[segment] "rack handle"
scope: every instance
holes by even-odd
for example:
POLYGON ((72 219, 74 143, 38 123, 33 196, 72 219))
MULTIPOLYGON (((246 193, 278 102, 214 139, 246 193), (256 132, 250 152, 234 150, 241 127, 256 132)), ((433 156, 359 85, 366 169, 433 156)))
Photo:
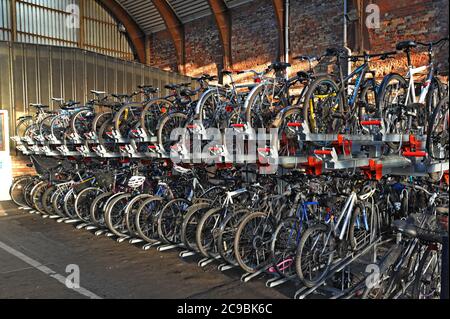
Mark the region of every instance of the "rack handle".
POLYGON ((429 155, 426 152, 422 151, 418 151, 414 152, 404 152, 403 155, 405 157, 426 157, 429 155))
POLYGON ((361 125, 366 126, 381 126, 382 124, 381 120, 366 120, 368 121, 363 121, 362 120, 361 125))
POLYGON ((330 150, 315 150, 314 153, 316 155, 327 155, 331 156, 332 155, 332 151, 330 150))

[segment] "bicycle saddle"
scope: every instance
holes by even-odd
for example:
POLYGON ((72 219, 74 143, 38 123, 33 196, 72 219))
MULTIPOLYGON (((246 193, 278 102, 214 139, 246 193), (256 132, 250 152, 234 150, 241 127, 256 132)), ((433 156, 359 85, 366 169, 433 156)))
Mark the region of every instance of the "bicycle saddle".
POLYGON ((101 95, 108 94, 106 92, 102 91, 91 90, 90 92, 93 94, 97 95, 101 95))
POLYGON ((194 77, 191 79, 198 82, 201 81, 213 81, 217 79, 217 77, 216 76, 212 76, 208 74, 203 74, 202 76, 198 77, 194 77))
POLYGON ((23 116, 21 117, 20 118, 19 116, 18 121, 24 120, 28 120, 33 119, 33 116, 23 116))
POLYGON ((298 73, 297 71, 297 77, 301 80, 306 80, 311 78, 311 75, 307 72, 303 71, 299 71, 298 73))
POLYGON ((340 48, 327 48, 326 51, 325 55, 328 56, 339 56, 347 53, 346 52, 344 49, 340 48))
POLYGON ((417 43, 411 40, 407 40, 409 41, 403 41, 397 44, 396 49, 400 51, 402 50, 406 50, 417 47, 417 43))
POLYGON ((157 93, 158 91, 158 89, 153 87, 154 86, 148 85, 139 85, 138 88, 144 91, 146 92, 144 93, 150 94, 157 93))
POLYGON ((164 87, 169 90, 176 90, 181 86, 174 84, 167 84, 169 85, 165 85, 164 87))
POLYGON ((283 71, 290 67, 291 67, 291 65, 290 63, 282 62, 275 62, 271 64, 270 68, 274 70, 275 71, 283 71))
POLYGON ((31 103, 30 106, 35 108, 38 109, 47 109, 50 107, 47 105, 45 105, 38 103, 37 104, 31 103))
POLYGON ((112 94, 111 96, 115 98, 120 100, 127 99, 131 99, 132 97, 131 95, 125 94, 112 94))
POLYGON ((392 226, 394 229, 411 238, 417 238, 422 241, 431 242, 442 243, 443 239, 441 234, 430 230, 422 229, 416 226, 416 220, 412 217, 407 218, 409 219, 403 220, 397 220, 393 222, 392 226))
POLYGON ((308 61, 313 62, 318 60, 319 59, 315 56, 301 55, 293 58, 295 59, 293 60, 308 61))
POLYGON ((81 104, 80 102, 70 101, 66 103, 62 106, 61 107, 62 110, 71 110, 79 108, 77 106, 81 104))
POLYGON ((197 92, 194 91, 189 89, 183 89, 180 93, 182 96, 189 97, 197 95, 197 92))

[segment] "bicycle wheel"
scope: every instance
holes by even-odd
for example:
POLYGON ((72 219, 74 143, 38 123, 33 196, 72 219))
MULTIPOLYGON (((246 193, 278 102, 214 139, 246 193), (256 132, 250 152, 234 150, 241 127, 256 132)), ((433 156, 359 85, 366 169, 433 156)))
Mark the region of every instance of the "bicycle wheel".
POLYGON ((413 284, 412 295, 412 299, 440 299, 441 295, 441 257, 439 249, 436 245, 430 249, 426 250, 422 257, 417 270, 415 279, 413 284))
POLYGON ((335 81, 329 76, 318 77, 318 78, 312 82, 306 94, 303 109, 305 123, 308 124, 310 131, 317 134, 332 134, 339 133, 345 123, 342 118, 343 110, 343 98, 335 81))
POLYGON ((129 138, 131 130, 135 128, 138 123, 140 123, 141 118, 141 114, 143 110, 142 104, 131 104, 121 108, 115 115, 113 121, 115 130, 120 133, 122 137, 129 138))
POLYGON ((73 133, 84 139, 87 133, 90 133, 92 130, 92 124, 95 118, 95 114, 93 110, 89 109, 85 109, 78 112, 73 116, 72 117, 70 121, 70 128, 72 132, 73 133))
POLYGON ((358 250, 369 244, 376 238, 378 218, 376 213, 368 203, 361 203, 355 207, 351 217, 349 230, 349 234, 348 236, 351 248, 353 251, 358 250))
POLYGON ((25 137, 25 133, 29 126, 30 127, 33 123, 33 118, 31 117, 27 117, 20 120, 19 121, 16 126, 15 133, 16 136, 21 138, 24 137, 25 137))
POLYGON ((423 112, 418 116, 421 120, 421 125, 425 127, 427 132, 428 128, 428 125, 430 121, 430 118, 433 112, 443 98, 443 91, 442 84, 437 77, 433 77, 431 81, 427 96, 426 97, 426 108, 423 108, 423 112))
POLYGON ((176 244, 181 243, 181 227, 184 217, 192 203, 186 199, 178 198, 180 199, 175 199, 166 204, 159 215, 158 222, 158 234, 161 240, 166 243, 171 244, 176 244))
POLYGON ((248 210, 244 209, 240 210, 228 215, 223 221, 219 229, 218 242, 218 248, 220 256, 230 265, 238 266, 235 256, 234 249, 234 242, 237 229, 242 219, 251 212, 248 210))
POLYGON ((171 136, 174 130, 185 127, 185 123, 188 118, 186 114, 180 113, 174 113, 163 118, 159 125, 157 133, 158 143, 162 149, 164 149, 166 153, 170 154, 171 150, 171 146, 172 146, 179 142, 179 140, 171 140, 174 138, 180 138, 180 136, 171 136))
POLYGON ((63 208, 66 215, 67 216, 72 219, 77 219, 78 216, 77 215, 75 209, 75 204, 76 196, 75 191, 73 188, 69 191, 68 191, 64 198, 64 201, 63 208))
POLYGON ((261 85, 252 90, 245 103, 245 113, 246 123, 255 129, 264 128, 268 127, 272 122, 280 111, 288 105, 283 105, 282 101, 277 96, 275 84, 267 84, 265 85, 261 85))
POLYGON ((57 190, 57 187, 53 185, 49 187, 48 187, 44 193, 42 197, 42 205, 44 210, 46 214, 50 215, 54 215, 55 213, 53 209, 51 200, 53 195, 57 190))
POLYGON ((218 245, 218 229, 220 225, 223 220, 224 214, 223 208, 216 208, 210 210, 203 215, 198 224, 196 232, 196 241, 197 247, 200 253, 204 256, 208 258, 216 258, 219 256, 218 245))
POLYGON ((42 214, 46 214, 46 212, 43 206, 43 195, 47 189, 48 187, 48 183, 44 181, 42 181, 42 182, 38 184, 32 194, 33 207, 40 213, 42 214))
MULTIPOLYGON (((414 106, 414 102, 411 97, 407 100, 409 89, 407 81, 401 76, 397 74, 391 74, 384 79, 379 94, 379 105, 378 109, 380 110, 383 121, 386 134, 407 134, 410 132, 412 123, 412 115, 417 113, 418 109, 414 106)), ((387 144, 391 149, 396 150, 398 149, 398 143, 391 143, 393 142, 387 144)))
POLYGON ((327 274, 334 257, 336 245, 335 244, 334 238, 327 226, 322 224, 318 224, 306 230, 302 236, 298 246, 295 261, 296 272, 299 278, 307 288, 311 288, 318 284, 327 274))
POLYGON ((91 124, 91 132, 95 132, 99 137, 99 131, 101 127, 106 121, 114 119, 113 118, 113 113, 110 111, 106 112, 105 112, 97 114, 91 124))
POLYGON ((147 194, 143 194, 137 196, 130 200, 127 207, 126 206, 125 215, 125 220, 128 233, 130 236, 134 236, 139 237, 139 235, 137 231, 136 226, 135 219, 136 221, 136 215, 140 206, 141 206, 143 202, 153 196, 154 195, 147 194))
POLYGON ((274 233, 272 242, 271 243, 271 256, 275 271, 282 276, 286 278, 289 278, 295 275, 295 256, 297 251, 297 247, 300 240, 300 237, 306 227, 305 228, 297 218, 289 218, 280 222, 274 233))
POLYGON ((154 243, 159 240, 157 229, 158 231, 158 220, 159 214, 164 205, 163 198, 155 196, 143 202, 139 208, 136 214, 136 218, 135 222, 136 228, 138 234, 141 238, 149 243, 154 243))
POLYGON ((229 123, 230 117, 233 112, 235 108, 230 101, 224 89, 212 89, 205 93, 200 99, 197 105, 197 110, 198 119, 202 124, 205 129, 211 128, 215 128, 224 129, 229 127, 229 123))
POLYGON ((270 217, 266 213, 260 212, 256 212, 250 214, 243 218, 237 230, 234 245, 235 258, 240 267, 247 273, 254 273, 266 266, 271 262, 271 255, 270 248, 273 234, 276 226, 270 217))
POLYGON ((109 204, 105 211, 105 221, 106 225, 112 233, 119 237, 125 237, 127 234, 127 230, 125 216, 125 211, 127 207, 129 199, 133 195, 129 194, 123 194, 114 198, 109 204))
POLYGON ((10 188, 9 193, 12 200, 16 205, 21 207, 25 207, 27 204, 25 200, 24 189, 27 184, 28 184, 32 177, 30 176, 23 176, 25 177, 20 177, 14 181, 10 188))
POLYGON ((113 196, 113 192, 106 192, 99 194, 92 202, 89 209, 90 213, 90 221, 96 226, 100 228, 104 228, 106 226, 104 222, 104 211, 105 205, 109 198, 113 196))
POLYGON ((430 157, 435 160, 442 161, 449 159, 449 98, 447 97, 441 101, 435 109, 430 119, 428 130, 426 145, 427 150, 430 157))
POLYGON ((166 115, 169 111, 174 109, 174 104, 168 100, 162 99, 155 99, 146 105, 146 106, 142 112, 140 119, 140 127, 146 131, 147 136, 156 136, 157 132, 158 124, 162 116, 166 115))
POLYGON ((371 79, 366 81, 361 90, 360 99, 361 105, 359 108, 359 113, 358 115, 361 120, 365 117, 375 119, 381 118, 381 113, 378 107, 378 96, 377 85, 375 80, 371 79))
POLYGON ((106 150, 110 152, 114 152, 116 144, 115 141, 110 135, 114 128, 114 124, 112 119, 109 119, 104 122, 101 126, 98 131, 98 136, 99 142, 106 150))
POLYGON ((53 195, 51 200, 52 202, 52 207, 54 212, 62 218, 66 218, 68 217, 64 212, 64 200, 65 196, 69 190, 64 187, 62 187, 57 190, 53 195))
MULTIPOLYGON (((297 108, 292 108, 285 112, 281 121, 281 123, 278 127, 280 141, 279 142, 279 156, 295 156, 300 148, 298 138, 299 130, 301 127, 303 117, 303 113, 301 109, 297 108)), ((295 168, 295 165, 283 165, 283 168, 290 169, 295 168)))
POLYGON ((181 229, 181 236, 182 242, 187 249, 194 251, 199 251, 196 240, 196 232, 199 222, 204 214, 211 209, 210 203, 204 202, 206 203, 201 203, 194 205, 188 209, 188 211, 184 217, 181 229))
POLYGON ((66 133, 70 127, 70 116, 66 115, 60 115, 52 119, 51 124, 50 133, 52 137, 58 139, 56 140, 62 141, 65 139, 66 133))
POLYGON ((93 201, 101 194, 105 192, 99 188, 94 187, 90 187, 83 190, 79 193, 75 200, 74 206, 77 217, 81 220, 87 223, 91 222, 90 217, 90 207, 93 201))

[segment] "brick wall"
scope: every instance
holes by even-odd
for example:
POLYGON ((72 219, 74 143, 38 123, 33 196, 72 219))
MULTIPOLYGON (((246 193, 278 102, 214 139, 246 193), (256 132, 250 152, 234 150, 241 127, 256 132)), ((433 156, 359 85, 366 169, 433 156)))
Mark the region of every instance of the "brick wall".
POLYGON ((161 69, 168 71, 176 72, 178 68, 177 63, 176 50, 169 33, 167 30, 153 34, 148 42, 151 47, 149 51, 151 55, 150 60, 150 64, 161 69))
MULTIPOLYGON (((290 32, 291 56, 306 55, 321 55, 327 48, 334 47, 343 47, 343 0, 330 0, 326 1, 318 0, 301 0, 299 1, 292 1, 291 11, 290 32)), ((307 64, 295 62, 292 63, 295 71, 306 67, 307 64)))
MULTIPOLYGON (((381 15, 381 24, 379 29, 369 29, 369 47, 372 52, 381 52, 387 50, 395 50, 396 43, 406 40, 414 40, 423 42, 436 41, 443 37, 448 36, 449 10, 449 0, 400 0, 394 1, 377 0, 371 1, 380 7, 381 15)), ((407 67, 407 61, 405 55, 400 55, 397 59, 375 64, 379 72, 379 76, 383 76, 388 73, 393 71, 405 74, 407 67)), ((448 45, 447 45, 436 51, 436 60, 440 69, 446 74, 448 74, 448 45)), ((416 49, 413 58, 413 62, 416 66, 428 64, 428 57, 426 53, 416 49)))
POLYGON ((278 28, 273 5, 271 0, 260 0, 251 2, 231 10, 232 24, 232 56, 233 66, 235 70, 252 69, 262 70, 269 63, 277 59, 278 51, 278 28))
POLYGON ((186 73, 190 76, 197 76, 205 73, 213 75, 217 74, 222 63, 222 48, 218 32, 213 15, 205 18, 196 20, 185 25, 185 35, 186 73))
MULTIPOLYGON (((408 39, 415 39, 419 41, 435 40, 448 35, 448 18, 449 0, 365 0, 366 4, 376 3, 381 8, 381 29, 368 31, 369 48, 371 52, 383 51, 393 49, 397 42, 408 39)), ((272 0, 255 0, 230 10, 232 19, 232 49, 233 69, 237 70, 253 68, 259 70, 278 57, 278 30, 272 0)), ((343 46, 343 0, 296 0, 291 2, 291 22, 290 37, 292 55, 309 54, 321 55, 327 47, 343 46)), ((213 73, 218 71, 217 65, 221 63, 221 46, 215 20, 211 16, 196 20, 185 25, 186 53, 186 67, 188 75, 197 75, 204 72, 213 73)), ((176 67, 175 50, 168 32, 163 31, 151 36, 151 65, 175 71, 176 67)), ((406 59, 400 55, 398 59, 374 64, 381 76, 393 71, 405 73, 406 59)), ((441 70, 448 75, 448 45, 436 55, 441 70)), ((418 65, 426 63, 426 54, 414 54, 413 61, 418 65)), ((304 64, 294 63, 293 71, 304 68, 304 64)), ((349 29, 349 36, 354 32, 349 29)))
POLYGON ((26 157, 13 156, 12 158, 12 162, 13 176, 14 177, 25 175, 35 175, 36 171, 32 168, 27 167, 27 164, 29 164, 32 162, 26 157))

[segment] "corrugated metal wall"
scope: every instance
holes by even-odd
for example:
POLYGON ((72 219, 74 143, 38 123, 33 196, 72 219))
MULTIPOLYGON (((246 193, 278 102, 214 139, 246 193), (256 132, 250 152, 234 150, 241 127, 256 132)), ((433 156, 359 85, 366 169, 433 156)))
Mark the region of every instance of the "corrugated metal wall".
POLYGON ((127 35, 119 30, 118 22, 94 0, 0 0, 0 41, 13 41, 27 43, 73 47, 77 47, 127 60, 135 60, 133 49, 128 40, 127 35))
POLYGON ((10 8, 11 4, 10 0, 0 0, 0 41, 4 40, 5 41, 10 41, 11 39, 11 27, 10 27, 12 23, 11 20, 11 12, 10 8))
MULTIPOLYGON (((162 89, 167 83, 187 82, 190 78, 174 73, 167 72, 141 64, 127 61, 75 48, 71 48, 0 41, 0 108, 8 110, 10 115, 10 132, 14 132, 15 126, 15 119, 30 112, 29 103, 37 103, 50 104, 51 97, 62 97, 67 100, 72 99, 85 103, 90 97, 90 89, 104 90, 110 93, 132 93, 139 84, 149 84, 162 89)), ((168 93, 163 89, 161 94, 168 93)))
POLYGON ((82 6, 81 9, 83 12, 83 38, 81 42, 81 47, 88 49, 88 50, 128 60, 134 60, 134 54, 132 49, 125 34, 118 31, 118 27, 117 23, 99 4, 92 0, 78 0, 82 6))

